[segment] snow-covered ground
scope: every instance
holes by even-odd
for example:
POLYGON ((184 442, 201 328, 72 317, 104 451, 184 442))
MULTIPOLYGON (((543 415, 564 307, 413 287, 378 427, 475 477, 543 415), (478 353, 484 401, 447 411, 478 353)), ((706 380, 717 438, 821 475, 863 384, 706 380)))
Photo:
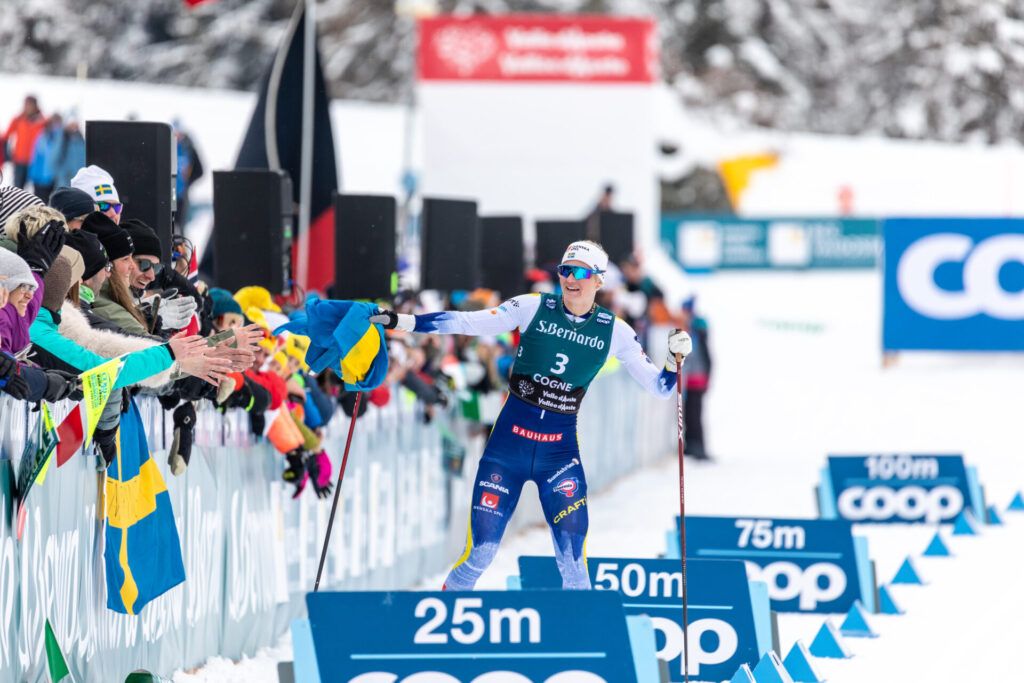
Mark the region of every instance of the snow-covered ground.
MULTIPOLYGON (((879 274, 863 271, 851 273, 769 273, 715 274, 696 282, 699 306, 709 319, 716 371, 708 400, 706 425, 713 464, 687 462, 687 513, 700 514, 816 516, 813 487, 828 453, 911 452, 963 453, 967 463, 978 467, 988 500, 1003 509, 1024 482, 1024 460, 1019 457, 1024 396, 1017 390, 1024 382, 1024 358, 1013 355, 907 355, 883 369, 880 348, 881 283, 879 274)), ((820 672, 834 683, 874 681, 1019 681, 1013 646, 1024 641, 1024 623, 1018 618, 1024 599, 1018 568, 1024 559, 1024 516, 1009 515, 1005 528, 986 527, 981 537, 945 536, 955 558, 922 558, 916 562, 928 586, 895 586, 894 597, 907 612, 901 616, 872 616, 879 639, 846 639, 855 656, 848 660, 815 660, 820 672)), ((675 458, 669 457, 590 499, 589 555, 654 557, 665 550, 665 535, 678 511, 675 458)), ((880 581, 889 581, 906 555, 920 556, 935 528, 921 525, 861 525, 854 532, 867 536, 880 581)), ((275 682, 277 660, 291 655, 287 639, 275 649, 235 666, 224 660, 213 661, 193 676, 178 672, 175 683, 275 682)), ((539 526, 507 540, 479 587, 504 589, 506 576, 516 573, 519 554, 550 554, 550 535, 539 526)), ((808 645, 822 621, 821 615, 779 615, 783 655, 798 637, 808 645)), ((436 588, 444 577, 427 577, 422 586, 436 588)))

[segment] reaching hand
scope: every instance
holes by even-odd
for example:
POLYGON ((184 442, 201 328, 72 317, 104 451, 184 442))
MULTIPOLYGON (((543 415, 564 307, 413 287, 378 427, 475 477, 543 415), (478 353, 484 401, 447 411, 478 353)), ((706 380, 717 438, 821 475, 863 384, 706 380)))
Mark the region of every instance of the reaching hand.
POLYGON ((316 496, 322 499, 326 498, 330 495, 332 488, 331 477, 332 467, 329 459, 326 453, 322 450, 307 459, 306 465, 316 496))
POLYGON ((198 335, 193 335, 185 338, 184 333, 179 332, 170 338, 167 343, 173 353, 175 360, 182 361, 198 356, 204 353, 207 348, 205 338, 198 335))
POLYGON ((385 309, 378 308, 377 314, 369 317, 370 324, 380 324, 386 329, 395 329, 410 332, 414 330, 415 326, 415 316, 408 314, 401 314, 385 309))
POLYGON ((45 401, 54 402, 67 399, 77 402, 81 400, 84 396, 81 386, 81 380, 79 376, 59 370, 45 370, 47 385, 43 397, 45 401))
POLYGON ((235 328, 234 333, 239 348, 251 347, 256 346, 258 342, 264 338, 264 333, 263 328, 256 324, 251 324, 246 326, 235 328))
POLYGON ((249 346, 233 348, 229 345, 235 340, 231 339, 227 339, 213 347, 209 347, 205 355, 211 357, 222 359, 230 363, 230 372, 241 372, 250 368, 255 360, 255 355, 249 346))
POLYGON ((8 378, 11 374, 18 375, 18 364, 16 359, 8 354, 0 351, 0 380, 8 378))
POLYGON ((6 393, 16 399, 25 400, 31 396, 31 390, 26 380, 20 374, 11 374, 2 387, 3 392, 6 393))
POLYGON ((217 387, 220 382, 231 370, 231 364, 228 360, 209 355, 190 357, 180 361, 180 367, 183 372, 199 378, 217 387))
POLYGON ((187 326, 197 308, 197 304, 194 298, 182 295, 171 299, 166 299, 161 302, 158 313, 162 328, 168 330, 179 330, 187 326))
POLYGON ((51 220, 38 232, 29 239, 26 225, 23 220, 20 225, 17 253, 30 267, 33 272, 38 273, 42 278, 46 275, 65 244, 66 234, 65 226, 61 221, 51 220))

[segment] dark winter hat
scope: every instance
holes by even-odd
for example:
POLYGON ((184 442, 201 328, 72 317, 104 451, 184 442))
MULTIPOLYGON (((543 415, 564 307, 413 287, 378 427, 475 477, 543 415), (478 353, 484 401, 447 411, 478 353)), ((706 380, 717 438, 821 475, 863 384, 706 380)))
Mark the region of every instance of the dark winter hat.
POLYGON ((93 212, 96 208, 92 198, 85 192, 77 188, 65 187, 59 187, 50 195, 49 206, 56 209, 62 213, 67 221, 81 217, 93 212))
POLYGON ((91 278, 101 270, 105 268, 108 261, 106 249, 94 233, 83 230, 76 230, 68 233, 66 240, 66 244, 79 252, 83 259, 85 268, 83 278, 87 280, 91 278))
POLYGON ((243 314, 241 307, 229 291, 218 288, 211 288, 209 292, 213 302, 213 316, 216 317, 230 313, 241 315, 243 314))
POLYGON ((113 261, 117 259, 134 253, 134 245, 131 236, 104 214, 99 212, 95 212, 88 215, 82 224, 82 229, 96 235, 106 250, 109 260, 113 261))
POLYGON ((135 247, 134 254, 150 255, 160 257, 163 253, 160 241, 155 231, 139 219, 128 219, 122 221, 120 225, 131 237, 135 247))

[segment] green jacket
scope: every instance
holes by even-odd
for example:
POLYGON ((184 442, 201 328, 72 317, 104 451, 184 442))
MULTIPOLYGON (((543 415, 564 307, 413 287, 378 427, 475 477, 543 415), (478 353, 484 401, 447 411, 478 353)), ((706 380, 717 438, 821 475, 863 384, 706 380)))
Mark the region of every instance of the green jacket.
POLYGON ((119 303, 113 299, 109 280, 104 283, 99 292, 95 292, 95 298, 92 308, 92 312, 104 319, 116 324, 124 330, 132 333, 149 335, 149 331, 128 311, 119 303))
MULTIPOLYGON (((52 312, 45 308, 41 308, 38 315, 29 330, 31 340, 35 348, 52 356, 82 372, 107 362, 108 359, 84 348, 74 341, 60 334, 52 312)), ((125 363, 115 384, 114 389, 134 384, 168 369, 174 363, 167 345, 156 345, 146 349, 130 353, 124 356, 125 363)))

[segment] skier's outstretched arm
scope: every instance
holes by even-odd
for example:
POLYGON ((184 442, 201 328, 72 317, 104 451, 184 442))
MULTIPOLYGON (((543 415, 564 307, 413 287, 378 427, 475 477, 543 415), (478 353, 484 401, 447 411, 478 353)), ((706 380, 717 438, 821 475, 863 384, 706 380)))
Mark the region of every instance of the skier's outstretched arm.
POLYGON ((673 330, 669 336, 669 355, 663 367, 659 370, 644 351, 633 328, 620 318, 616 318, 610 354, 617 357, 632 377, 650 393, 660 398, 668 398, 673 394, 676 384, 676 364, 674 354, 679 353, 684 359, 692 349, 692 343, 687 332, 680 330, 673 330))
POLYGON ((446 334, 481 335, 494 335, 508 332, 518 327, 526 327, 535 315, 540 301, 539 295, 527 294, 510 299, 496 307, 473 312, 450 311, 417 315, 402 314, 382 309, 375 315, 370 317, 370 322, 382 324, 386 329, 396 329, 401 331, 446 334))

